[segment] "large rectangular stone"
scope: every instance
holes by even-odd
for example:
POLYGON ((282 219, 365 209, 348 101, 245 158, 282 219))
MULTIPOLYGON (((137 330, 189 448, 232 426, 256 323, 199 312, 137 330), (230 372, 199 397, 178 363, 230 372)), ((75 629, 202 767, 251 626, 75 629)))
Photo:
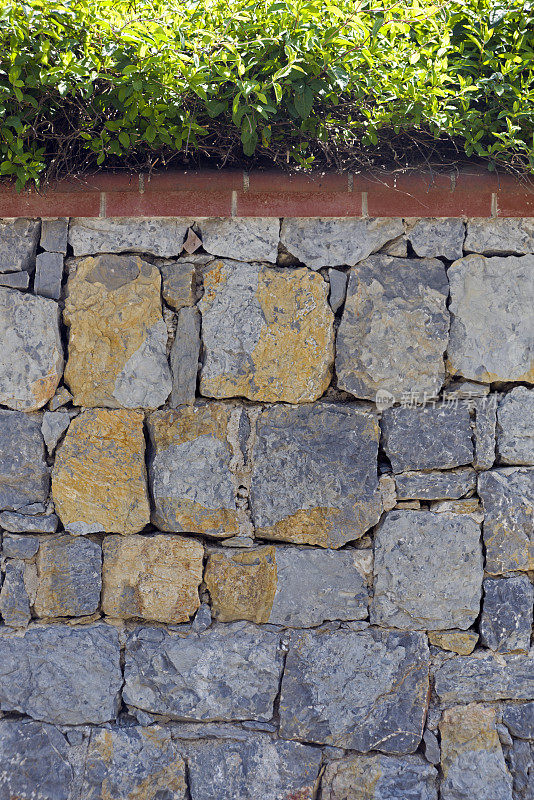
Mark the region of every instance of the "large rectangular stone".
POLYGON ((446 704, 480 702, 502 700, 530 700, 534 695, 534 651, 527 655, 513 655, 505 656, 484 651, 468 656, 460 656, 447 661, 437 669, 435 677, 435 690, 440 700, 446 704))
POLYGON ((415 499, 424 500, 439 500, 458 499, 476 491, 477 475, 474 469, 467 467, 446 471, 434 471, 424 472, 410 471, 398 473, 394 477, 397 495, 399 501, 415 499))
POLYGON ((534 412, 534 390, 521 386, 506 394, 499 404, 498 410, 497 445, 501 464, 527 465, 534 465, 534 430, 533 426, 534 412))
POLYGON ((68 240, 75 256, 93 255, 99 253, 120 253, 125 252, 146 253, 167 258, 179 255, 183 248, 184 239, 192 220, 184 218, 162 217, 138 218, 71 218, 68 240))
POLYGON ((53 253, 46 252, 39 254, 36 258, 36 270, 34 282, 34 290, 36 294, 56 300, 60 299, 63 268, 63 255, 59 253, 53 253))
POLYGON ((0 409, 0 509, 15 510, 26 505, 47 501, 50 482, 49 470, 46 463, 44 442, 41 432, 41 419, 39 415, 25 414, 21 412, 0 409))
POLYGON ((465 251, 487 255, 525 254, 534 253, 534 221, 530 218, 506 218, 478 219, 474 218, 467 221, 467 234, 465 242, 465 251))
POLYGON ((322 781, 322 800, 437 800, 437 770, 419 755, 410 755, 399 757, 380 755, 360 755, 352 754, 347 757, 327 764, 322 781))
POLYGON ((258 261, 275 263, 277 258, 280 225, 278 218, 270 218, 250 217, 248 218, 211 218, 205 219, 199 222, 203 248, 209 253, 215 256, 234 259, 238 261, 258 261))
POLYGON ((33 270, 36 251, 39 240, 40 224, 39 220, 19 219, 0 220, 0 273, 7 272, 29 271, 33 270))
POLYGON ((183 404, 190 404, 194 403, 196 391, 201 342, 200 334, 201 322, 200 314, 197 308, 182 308, 177 315, 177 325, 175 335, 170 354, 170 365, 172 376, 172 389, 170 399, 170 405, 175 408, 183 404))
POLYGON ((65 217, 59 218, 43 218, 41 221, 41 226, 40 247, 46 251, 55 253, 66 254, 67 250, 67 239, 68 235, 69 219, 65 217))
POLYGON ((41 540, 37 558, 37 591, 34 605, 37 616, 44 617, 82 616, 92 614, 97 611, 100 602, 102 553, 100 544, 89 540, 65 535, 41 540))

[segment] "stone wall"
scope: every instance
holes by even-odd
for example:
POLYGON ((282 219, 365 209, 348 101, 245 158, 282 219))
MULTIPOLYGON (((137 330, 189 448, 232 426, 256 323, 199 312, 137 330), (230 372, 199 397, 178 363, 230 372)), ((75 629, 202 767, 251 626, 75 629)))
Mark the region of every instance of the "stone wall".
POLYGON ((0 599, 0 800, 533 800, 534 652, 531 648, 534 562, 534 219, 429 218, 108 218, 6 219, 0 225, 0 516, 2 569, 0 599))

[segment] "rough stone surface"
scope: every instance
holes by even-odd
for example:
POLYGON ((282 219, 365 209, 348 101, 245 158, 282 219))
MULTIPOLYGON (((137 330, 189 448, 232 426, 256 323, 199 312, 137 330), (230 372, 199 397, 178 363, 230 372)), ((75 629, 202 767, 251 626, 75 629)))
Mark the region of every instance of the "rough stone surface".
POLYGON ((534 702, 529 702, 524 704, 507 706, 504 710, 502 717, 503 721, 513 736, 523 739, 534 739, 534 702))
POLYGON ((16 512, 8 511, 0 512, 0 528, 13 533, 54 533, 58 526, 58 517, 54 514, 43 516, 20 514, 16 512))
POLYGON ((29 276, 28 272, 22 271, 23 272, 4 273, 0 273, 0 286, 4 286, 10 288, 23 290, 28 288, 29 284, 29 276))
POLYGON ((428 687, 428 650, 424 634, 413 632, 407 633, 370 629, 361 632, 323 630, 303 633, 292 639, 283 676, 280 705, 280 730, 282 738, 299 739, 363 751, 376 750, 394 754, 413 753, 421 740, 428 687))
POLYGON ((0 509, 15 510, 28 504, 47 501, 50 481, 49 472, 45 459, 44 442, 40 431, 41 421, 39 415, 31 415, 16 411, 7 411, 0 408, 0 509))
POLYGON ((258 264, 247 264, 234 261, 217 261, 208 266, 204 274, 204 294, 199 304, 202 315, 202 332, 204 351, 204 362, 201 373, 200 390, 202 395, 219 398, 237 396, 260 401, 308 402, 315 400, 325 392, 331 379, 334 356, 333 314, 327 302, 328 286, 321 276, 306 269, 275 269, 258 264))
POLYGON ((41 430, 48 451, 51 456, 54 451, 58 442, 67 429, 70 423, 70 416, 68 412, 56 411, 57 412, 45 411, 43 415, 41 430))
POLYGON ((328 764, 322 779, 322 800, 401 800, 437 800, 437 770, 417 755, 407 756, 401 758, 382 755, 352 755, 345 759, 328 764))
POLYGON ((469 219, 467 225, 467 234, 465 242, 465 251, 487 255, 503 255, 511 253, 522 254, 534 253, 534 221, 530 218, 507 218, 495 219, 469 219))
POLYGON ((429 406, 421 408, 388 408, 383 412, 382 421, 383 447, 395 473, 410 470, 448 469, 470 463, 473 458, 473 448, 469 409, 466 403, 462 403, 455 407, 449 407, 445 405, 429 406))
POLYGON ((401 219, 378 218, 374 219, 287 218, 282 221, 280 240, 283 246, 309 268, 316 270, 324 267, 346 265, 353 266, 378 250, 389 241, 393 240, 404 233, 404 227, 401 219))
POLYGON ((198 541, 179 536, 167 535, 144 536, 140 535, 131 535, 127 537, 117 536, 105 537, 103 545, 103 584, 102 607, 105 614, 115 617, 126 618, 137 617, 161 622, 176 623, 188 621, 200 605, 198 590, 202 577, 204 548, 198 541))
POLYGON ((63 372, 63 351, 59 328, 59 306, 51 300, 22 293, 14 289, 0 288, 0 339, 2 343, 0 354, 0 403, 13 409, 27 412, 39 409, 53 396, 63 372))
POLYGON ((454 263, 448 271, 451 296, 450 310, 451 322, 447 367, 451 374, 459 374, 466 378, 485 383, 501 381, 534 381, 534 341, 532 335, 531 314, 534 303, 534 255, 486 258, 479 255, 470 255, 454 263))
POLYGON ((170 354, 170 363, 172 378, 172 389, 170 399, 170 405, 175 408, 181 404, 194 404, 197 382, 197 377, 201 343, 200 338, 200 332, 201 320, 199 311, 195 308, 182 308, 177 314, 177 327, 175 337, 170 354))
POLYGON ((250 497, 252 513, 257 535, 266 538, 336 548, 360 537, 380 519, 381 499, 378 483, 376 465, 379 432, 377 418, 371 411, 357 406, 326 402, 313 406, 291 407, 277 406, 266 409, 259 417, 254 448, 250 497))
POLYGON ((534 569, 534 469, 509 467, 481 473, 478 480, 479 492, 483 505, 485 514, 483 529, 486 552, 486 571, 493 576, 512 571, 525 571, 534 569))
POLYGON ((202 220, 200 224, 202 243, 205 250, 212 255, 224 258, 230 258, 240 261, 262 261, 275 263, 277 258, 279 234, 279 220, 275 218, 254 218, 215 218, 202 220))
POLYGON ((533 617, 534 590, 530 581, 526 575, 507 578, 488 578, 483 581, 484 597, 480 627, 481 643, 493 650, 503 652, 523 651, 528 652, 530 645, 533 617))
POLYGON ((52 411, 55 411, 60 408, 70 403, 73 399, 72 394, 62 385, 56 392, 56 393, 51 399, 48 404, 48 408, 52 411))
POLYGON ((64 217, 59 218, 46 218, 42 219, 41 224, 40 247, 46 251, 57 253, 66 254, 67 250, 67 244, 69 219, 64 217))
POLYGON ((183 218, 161 217, 149 218, 73 218, 70 223, 68 240, 76 257, 101 253, 120 253, 125 252, 146 253, 165 258, 179 255, 183 248, 183 242, 191 221, 183 218))
POLYGON ((36 554, 39 548, 39 538, 32 536, 22 536, 4 535, 3 538, 1 551, 3 556, 7 558, 13 558, 30 559, 36 554))
POLYGON ((495 397, 489 398, 483 397, 469 402, 470 407, 474 412, 474 422, 473 426, 474 440, 474 454, 473 465, 478 470, 484 470, 489 469, 494 465, 496 454, 496 431, 497 411, 495 397))
POLYGON ((273 703, 277 693, 281 668, 281 654, 279 650, 279 637, 276 633, 258 628, 248 623, 233 623, 222 626, 216 626, 198 634, 192 632, 187 635, 172 634, 156 629, 139 629, 129 638, 126 648, 124 700, 128 705, 150 712, 164 714, 183 720, 232 720, 247 719, 270 720, 273 714, 273 703))
POLYGON ((423 742, 424 754, 427 761, 432 764, 439 764, 441 759, 440 746, 437 737, 428 727, 423 734, 423 742))
POLYGON ((164 403, 171 390, 171 376, 166 356, 167 330, 162 314, 160 291, 161 277, 158 269, 137 257, 105 255, 81 260, 68 278, 64 319, 69 328, 69 355, 64 377, 74 395, 74 405, 88 406, 156 408, 164 403))
POLYGON ((495 723, 496 714, 494 709, 476 705, 470 705, 466 707, 456 707, 444 712, 440 725, 441 741, 441 765, 444 778, 441 787, 441 800, 471 800, 475 797, 484 800, 512 800, 512 779, 506 765, 495 723))
POLYGON ((182 262, 178 261, 161 265, 160 268, 162 279, 162 295, 165 302, 172 308, 177 311, 185 307, 193 305, 195 300, 196 274, 196 269, 195 264, 188 262, 182 262))
POLYGON ((94 532, 123 533, 135 533, 143 529, 150 519, 144 456, 145 444, 143 429, 143 415, 137 411, 93 409, 83 412, 72 421, 64 440, 57 451, 52 479, 52 492, 57 512, 66 530, 74 534, 85 534, 94 532))
POLYGON ((47 539, 41 541, 37 557, 38 587, 34 607, 38 617, 61 617, 90 615, 96 611, 100 603, 101 580, 101 546, 95 542, 66 535, 47 539))
POLYGON ((12 219, 10 220, 0 220, 0 273, 24 271, 32 271, 34 264, 35 255, 39 239, 40 225, 39 221, 24 219, 12 219))
POLYGON ((118 698, 122 680, 119 662, 119 644, 117 631, 107 625, 95 624, 76 628, 56 625, 33 627, 20 636, 0 631, 0 708, 4 711, 16 711, 46 722, 70 725, 105 722, 116 717, 119 705, 118 698))
POLYGON ((348 278, 348 274, 336 269, 330 269, 328 273, 330 286, 329 302, 333 312, 336 313, 345 302, 348 278))
POLYGON ((472 653, 479 639, 479 635, 472 631, 452 630, 444 631, 428 631, 428 636, 430 644, 461 655, 468 655, 472 653))
POLYGON ((508 753, 508 764, 513 776, 513 796, 514 800, 534 800, 534 744, 519 740, 515 740, 508 753))
POLYGON ((435 630, 453 628, 468 629, 479 615, 483 565, 483 560, 480 542, 480 526, 467 516, 445 513, 437 515, 426 511, 391 511, 375 533, 375 565, 374 598, 371 608, 371 622, 386 627, 425 630, 435 630))
POLYGON ((436 693, 443 703, 464 703, 503 700, 530 700, 534 694, 534 651, 527 656, 520 654, 514 654, 506 656, 493 654, 487 651, 481 651, 469 656, 459 656, 444 663, 436 672, 435 681, 436 693))
POLYGON ((395 481, 398 500, 418 499, 423 500, 435 500, 458 499, 476 490, 476 472, 471 468, 467 467, 443 472, 436 471, 422 472, 412 471, 402 472, 395 475, 395 481))
POLYGON ((31 617, 29 600, 25 585, 24 578, 25 567, 23 562, 13 561, 9 561, 5 567, 5 574, 0 594, 0 613, 5 625, 16 628, 25 627, 28 623, 31 617))
POLYGON ((448 340, 449 317, 446 305, 448 286, 444 265, 438 260, 412 260, 379 255, 366 260, 351 270, 344 311, 336 342, 336 367, 338 386, 357 397, 374 401, 378 392, 388 392, 399 403, 406 393, 415 397, 433 397, 439 393, 445 374, 443 356, 448 340))
POLYGON ((407 237, 417 256, 427 258, 435 258, 442 257, 452 261, 459 259, 463 256, 463 244, 465 236, 465 224, 462 219, 452 218, 439 218, 433 219, 423 218, 416 221, 414 225, 409 229, 407 237))
POLYGON ((61 253, 49 252, 40 253, 36 258, 36 270, 34 282, 34 290, 36 294, 56 300, 59 300, 61 293, 61 287, 63 271, 63 256, 61 253))
POLYGON ((534 431, 533 427, 534 411, 534 389, 530 390, 522 386, 514 389, 505 396, 498 406, 498 436, 497 440, 500 462, 505 464, 534 465, 534 431))

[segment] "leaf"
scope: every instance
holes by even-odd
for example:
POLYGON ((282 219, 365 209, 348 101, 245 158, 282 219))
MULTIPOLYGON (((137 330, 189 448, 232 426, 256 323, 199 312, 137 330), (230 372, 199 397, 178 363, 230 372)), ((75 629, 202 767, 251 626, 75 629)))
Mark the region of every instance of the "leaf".
POLYGON ((306 87, 303 92, 296 92, 295 94, 294 103, 296 111, 302 119, 306 119, 309 115, 313 106, 314 100, 313 91, 308 87, 306 87))

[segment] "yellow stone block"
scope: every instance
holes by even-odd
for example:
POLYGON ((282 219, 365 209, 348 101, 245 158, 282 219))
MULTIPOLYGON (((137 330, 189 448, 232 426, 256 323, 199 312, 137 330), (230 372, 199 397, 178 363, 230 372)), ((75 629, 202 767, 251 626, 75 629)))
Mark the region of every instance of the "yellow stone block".
POLYGON ((211 597, 211 601, 215 616, 221 621, 226 622, 243 619, 247 619, 259 624, 268 622, 270 617, 277 585, 276 551, 273 545, 233 554, 231 558, 224 553, 212 553, 209 558, 204 579, 211 597))

